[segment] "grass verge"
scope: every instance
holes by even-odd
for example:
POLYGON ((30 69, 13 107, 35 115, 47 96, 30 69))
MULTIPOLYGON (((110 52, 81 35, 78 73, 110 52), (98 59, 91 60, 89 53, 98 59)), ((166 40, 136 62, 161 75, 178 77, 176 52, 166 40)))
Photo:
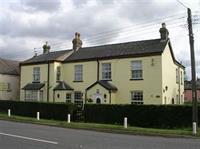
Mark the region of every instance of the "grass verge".
POLYGON ((19 122, 44 125, 59 127, 65 128, 80 129, 97 131, 101 132, 116 133, 124 134, 143 135, 154 136, 173 137, 185 137, 200 138, 200 132, 199 130, 196 136, 193 136, 192 134, 192 130, 191 128, 173 129, 162 129, 148 128, 134 127, 130 126, 126 129, 122 127, 124 126, 118 125, 100 124, 92 123, 88 123, 74 122, 68 123, 64 121, 49 120, 43 119, 39 120, 39 121, 34 118, 29 117, 25 117, 13 115, 10 117, 7 116, 7 114, 0 113, 0 120, 5 120, 19 122))

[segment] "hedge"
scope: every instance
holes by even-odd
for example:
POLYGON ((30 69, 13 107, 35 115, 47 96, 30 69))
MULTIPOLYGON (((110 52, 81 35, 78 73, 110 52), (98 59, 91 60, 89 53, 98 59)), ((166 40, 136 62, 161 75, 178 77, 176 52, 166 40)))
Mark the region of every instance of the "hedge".
POLYGON ((124 117, 128 117, 128 124, 132 126, 146 127, 153 128, 176 128, 191 127, 192 123, 192 107, 190 106, 185 106, 167 105, 169 106, 163 105, 98 105, 86 104, 84 114, 85 118, 85 122, 99 123, 112 124, 123 124, 123 121, 124 117))
POLYGON ((8 109, 11 109, 11 114, 23 116, 34 117, 36 117, 36 113, 39 112, 40 112, 40 117, 46 119, 65 120, 67 119, 67 114, 71 114, 73 119, 76 112, 76 108, 73 104, 59 103, 54 103, 36 102, 32 102, 14 101, 0 101, 0 112, 4 112, 4 113, 8 111, 8 109))

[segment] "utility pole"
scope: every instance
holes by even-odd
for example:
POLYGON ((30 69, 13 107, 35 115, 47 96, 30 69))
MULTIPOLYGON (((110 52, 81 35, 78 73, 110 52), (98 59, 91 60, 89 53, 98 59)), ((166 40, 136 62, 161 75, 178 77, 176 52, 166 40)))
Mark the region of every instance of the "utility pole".
POLYGON ((192 107, 192 122, 193 120, 192 124, 193 132, 194 135, 197 134, 198 122, 198 106, 197 99, 196 82, 196 78, 195 61, 194 44, 194 40, 192 24, 191 9, 189 8, 187 8, 188 18, 188 22, 189 38, 190 45, 191 61, 191 66, 192 82, 192 104, 193 102, 192 107))

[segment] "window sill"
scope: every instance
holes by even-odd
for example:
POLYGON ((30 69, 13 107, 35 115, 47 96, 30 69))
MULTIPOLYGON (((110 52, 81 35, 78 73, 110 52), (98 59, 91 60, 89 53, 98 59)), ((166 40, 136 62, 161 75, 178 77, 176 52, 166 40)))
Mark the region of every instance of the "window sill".
POLYGON ((32 83, 40 83, 40 81, 32 81, 32 83))
POLYGON ((102 79, 102 81, 112 81, 112 79, 102 79))
POLYGON ((84 82, 82 81, 72 81, 75 82, 84 82))
POLYGON ((130 81, 136 81, 145 80, 142 78, 140 79, 130 79, 130 81))

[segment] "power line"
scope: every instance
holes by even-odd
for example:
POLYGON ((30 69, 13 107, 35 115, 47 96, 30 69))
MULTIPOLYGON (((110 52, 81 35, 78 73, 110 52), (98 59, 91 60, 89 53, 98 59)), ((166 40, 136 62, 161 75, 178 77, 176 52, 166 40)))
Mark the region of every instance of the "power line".
POLYGON ((178 0, 175 0, 184 7, 186 8, 190 8, 185 5, 185 4, 178 0))

